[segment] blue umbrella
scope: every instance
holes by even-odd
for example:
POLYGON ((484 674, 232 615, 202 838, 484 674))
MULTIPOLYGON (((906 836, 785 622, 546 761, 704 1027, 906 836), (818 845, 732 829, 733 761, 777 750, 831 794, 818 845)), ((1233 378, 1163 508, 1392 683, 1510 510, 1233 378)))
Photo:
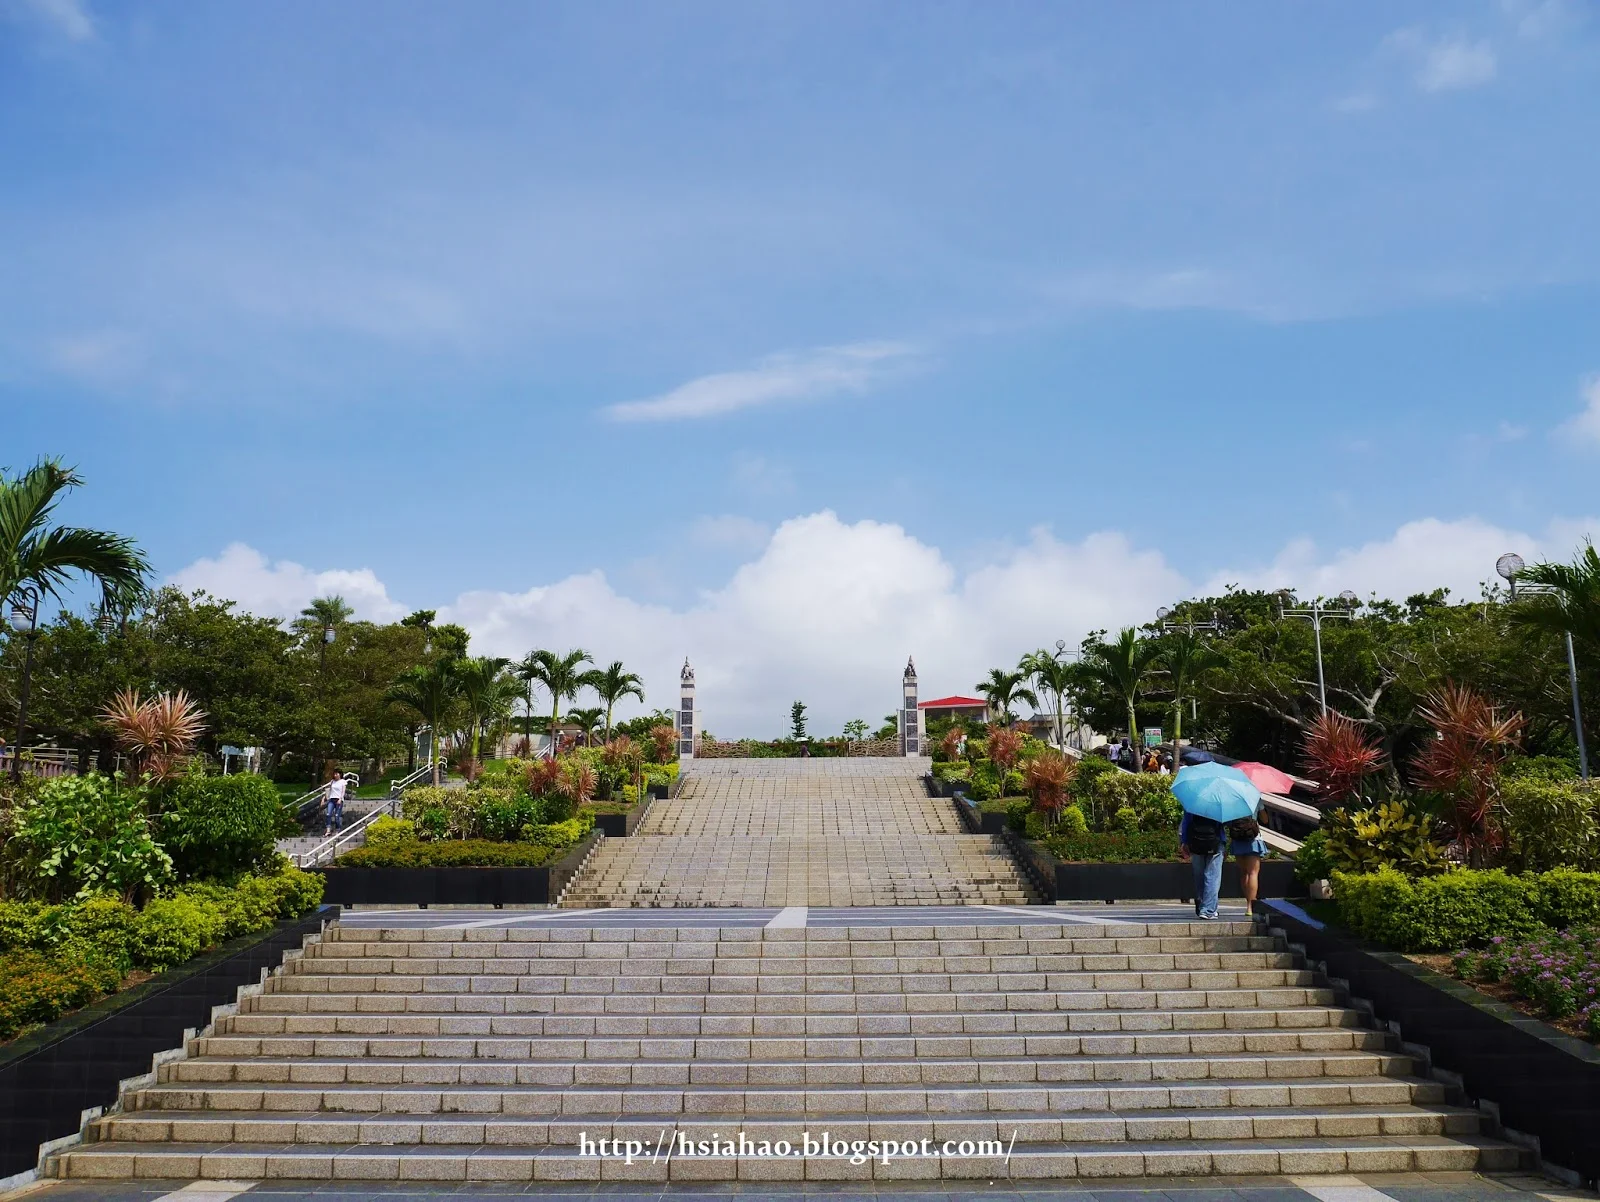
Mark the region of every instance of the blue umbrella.
POLYGON ((1172 782, 1171 791, 1178 799, 1185 812, 1225 823, 1238 819, 1255 816, 1260 802, 1260 792, 1243 773, 1234 768, 1214 763, 1182 767, 1172 782))

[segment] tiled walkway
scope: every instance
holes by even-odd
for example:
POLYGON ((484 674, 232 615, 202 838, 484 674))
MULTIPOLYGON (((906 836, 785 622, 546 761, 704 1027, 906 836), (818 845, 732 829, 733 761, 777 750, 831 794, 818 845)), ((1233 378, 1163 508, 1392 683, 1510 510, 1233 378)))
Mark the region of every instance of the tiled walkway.
MULTIPOLYGON (((431 1187, 411 1184, 266 1182, 235 1193, 225 1182, 197 1182, 178 1189, 173 1183, 53 1183, 16 1196, 44 1202, 224 1202, 231 1198, 273 1200, 382 1198, 387 1202, 413 1198, 530 1195, 551 1199, 606 1199, 610 1202, 645 1202, 650 1199, 688 1202, 692 1199, 733 1197, 779 1201, 824 1197, 840 1201, 882 1199, 888 1202, 954 1202, 977 1197, 990 1202, 1351 1202, 1559 1202, 1597 1199, 1592 1191, 1574 1190, 1538 1176, 1486 1176, 1468 1173, 1433 1174, 1376 1174, 1346 1177, 1169 1179, 1156 1188, 1150 1182, 1097 1184, 1093 1189, 1039 1184, 973 1181, 952 1189, 915 1185, 830 1183, 778 1186, 763 1183, 658 1187, 630 1185, 562 1185, 431 1187)), ((12 1195, 0 1195, 0 1202, 11 1202, 12 1195)))

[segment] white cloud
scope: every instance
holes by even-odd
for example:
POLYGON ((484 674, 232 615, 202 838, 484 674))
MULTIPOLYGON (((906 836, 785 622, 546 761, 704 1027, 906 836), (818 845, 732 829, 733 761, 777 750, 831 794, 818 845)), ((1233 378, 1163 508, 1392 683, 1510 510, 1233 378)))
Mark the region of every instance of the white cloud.
POLYGON ((92 38, 95 33, 94 23, 82 0, 23 0, 22 7, 36 18, 70 40, 83 41, 92 38))
MULTIPOLYGON (((1040 528, 1021 546, 1001 548, 969 572, 958 571, 941 552, 896 525, 867 520, 849 523, 826 511, 785 521, 724 583, 682 608, 648 603, 623 594, 598 570, 517 592, 468 591, 440 608, 441 619, 466 624, 479 651, 519 657, 532 647, 584 647, 604 662, 619 658, 644 677, 648 708, 673 706, 683 657, 694 662, 705 725, 719 736, 773 736, 784 726, 791 701, 805 700, 817 731, 839 730, 852 717, 878 723, 895 705, 905 658, 915 656, 925 696, 970 691, 991 665, 1014 663, 1023 652, 1064 639, 1074 645, 1090 631, 1150 621, 1159 605, 1236 584, 1251 588, 1295 587, 1302 597, 1352 590, 1396 598, 1446 585, 1460 598, 1473 598, 1500 553, 1515 549, 1529 559, 1570 557, 1586 533, 1600 528, 1595 519, 1552 522, 1539 537, 1472 519, 1415 521, 1363 546, 1323 553, 1309 540, 1294 540, 1268 564, 1217 570, 1204 581, 1188 581, 1155 550, 1135 548, 1122 534, 1103 531, 1069 543, 1040 528)), ((334 590, 391 618, 403 612, 370 572, 312 574, 292 563, 269 566, 257 552, 235 544, 217 561, 203 560, 178 575, 278 614, 291 613, 317 592, 334 590)))
POLYGON ((409 611, 388 597, 386 588, 371 569, 313 571, 288 560, 271 563, 258 551, 242 543, 232 543, 216 559, 201 558, 172 576, 169 582, 187 591, 203 589, 215 596, 237 601, 242 609, 264 616, 292 618, 315 597, 338 594, 352 606, 358 619, 393 622, 409 611))
POLYGON ((1582 389, 1584 408, 1557 429, 1556 433, 1558 437, 1567 439, 1590 448, 1600 448, 1600 376, 1595 376, 1585 382, 1582 389))
POLYGON ((1494 48, 1488 40, 1470 40, 1460 35, 1448 35, 1434 39, 1427 38, 1417 28, 1406 28, 1389 35, 1385 43, 1415 60, 1414 83, 1424 92, 1434 92, 1467 89, 1483 85, 1495 79, 1498 64, 1494 48))
POLYGON ((893 372, 904 368, 915 352, 909 344, 891 342, 866 342, 769 357, 754 368, 701 376, 656 397, 611 405, 606 411, 613 419, 627 421, 658 421, 706 418, 779 402, 814 399, 845 393, 862 394, 893 372))
POLYGON ((1507 529, 1471 517, 1452 521, 1428 518, 1403 524, 1391 537, 1326 554, 1308 537, 1291 541, 1269 565, 1213 573, 1203 592, 1220 592, 1228 583, 1251 589, 1294 588, 1300 597, 1335 596, 1348 588, 1364 598, 1372 594, 1394 599, 1447 586, 1458 600, 1476 597, 1481 583, 1494 580, 1494 560, 1505 551, 1517 551, 1531 562, 1540 558, 1568 559, 1586 531, 1600 527, 1596 519, 1550 523, 1542 535, 1507 529))

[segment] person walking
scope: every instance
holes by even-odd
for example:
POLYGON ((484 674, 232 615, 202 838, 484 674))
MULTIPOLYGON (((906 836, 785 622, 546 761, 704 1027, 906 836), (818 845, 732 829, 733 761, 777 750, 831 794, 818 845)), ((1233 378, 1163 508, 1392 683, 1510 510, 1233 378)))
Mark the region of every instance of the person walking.
POLYGON ((334 777, 330 780, 325 797, 325 827, 324 838, 329 837, 342 827, 344 805, 347 788, 347 780, 336 769, 334 777))
POLYGON ((1251 914, 1258 894, 1260 865, 1267 848, 1261 836, 1259 822, 1254 818, 1240 818, 1228 823, 1230 850, 1239 867, 1241 887, 1244 896, 1247 916, 1251 914))
POLYGON ((1224 828, 1222 823, 1185 811, 1179 833, 1181 858, 1192 865, 1195 896, 1195 911, 1200 919, 1209 921, 1217 919, 1224 853, 1224 828))

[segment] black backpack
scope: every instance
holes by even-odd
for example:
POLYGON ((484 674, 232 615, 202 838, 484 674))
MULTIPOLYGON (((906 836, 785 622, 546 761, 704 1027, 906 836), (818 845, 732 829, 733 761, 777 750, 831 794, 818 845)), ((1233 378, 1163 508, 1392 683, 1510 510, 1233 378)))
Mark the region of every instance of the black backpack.
POLYGON ((1187 844, 1191 853, 1210 856, 1221 850, 1223 830, 1222 824, 1212 819, 1191 815, 1187 840, 1187 844))

